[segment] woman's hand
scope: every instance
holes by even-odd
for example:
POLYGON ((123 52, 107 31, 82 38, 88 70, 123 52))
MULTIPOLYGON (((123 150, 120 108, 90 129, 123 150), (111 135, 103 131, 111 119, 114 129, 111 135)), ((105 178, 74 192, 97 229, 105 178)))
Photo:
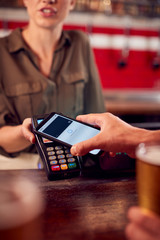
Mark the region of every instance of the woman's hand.
POLYGON ((35 143, 35 137, 31 130, 31 120, 30 118, 26 118, 21 125, 13 126, 4 126, 0 128, 0 135, 1 137, 0 141, 0 145, 6 152, 11 153, 17 152, 21 151, 30 146, 30 145, 35 143))
POLYGON ((160 217, 157 215, 153 213, 144 213, 142 209, 138 207, 133 207, 129 209, 128 214, 128 218, 130 222, 127 226, 126 229, 126 235, 127 239, 132 240, 160 240, 160 217))
POLYGON ((26 140, 27 140, 31 143, 34 144, 35 142, 35 137, 33 133, 32 134, 31 125, 31 118, 28 118, 24 120, 22 126, 21 131, 22 129, 22 134, 26 140))

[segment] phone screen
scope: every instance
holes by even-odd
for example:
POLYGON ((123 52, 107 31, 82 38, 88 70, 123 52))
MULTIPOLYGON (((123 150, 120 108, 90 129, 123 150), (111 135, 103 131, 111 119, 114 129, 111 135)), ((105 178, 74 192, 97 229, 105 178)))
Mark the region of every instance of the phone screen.
MULTIPOLYGON (((43 137, 43 139, 42 137, 43 143, 49 143, 54 142, 50 140, 43 137)), ((42 119, 37 119, 37 122, 38 124, 42 122, 44 120, 42 119)))
MULTIPOLYGON (((72 146, 73 145, 80 142, 88 139, 93 137, 99 133, 101 131, 100 130, 93 127, 91 127, 82 123, 75 121, 64 116, 58 115, 59 114, 55 114, 41 127, 40 127, 38 131, 65 143, 66 143, 72 146)), ((89 152, 92 154, 97 155, 100 151, 100 149, 96 149, 89 152)))

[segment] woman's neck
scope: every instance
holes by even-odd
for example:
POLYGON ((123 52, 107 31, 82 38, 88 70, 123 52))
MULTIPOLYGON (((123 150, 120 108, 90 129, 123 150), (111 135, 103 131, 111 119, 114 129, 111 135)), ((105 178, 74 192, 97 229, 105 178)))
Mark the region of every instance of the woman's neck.
POLYGON ((59 26, 53 29, 52 29, 33 27, 32 27, 30 23, 22 32, 22 35, 25 41, 31 50, 38 56, 40 55, 42 57, 47 57, 48 54, 51 53, 53 54, 54 50, 55 50, 58 43, 60 39, 62 32, 62 26, 59 26))
POLYGON ((51 30, 52 29, 38 28, 39 27, 34 28, 30 25, 29 25, 22 31, 22 35, 24 39, 24 40, 29 47, 37 57, 39 64, 40 70, 42 74, 48 77, 50 73, 51 67, 52 66, 53 54, 60 39, 62 32, 62 26, 60 26, 56 28, 51 30))

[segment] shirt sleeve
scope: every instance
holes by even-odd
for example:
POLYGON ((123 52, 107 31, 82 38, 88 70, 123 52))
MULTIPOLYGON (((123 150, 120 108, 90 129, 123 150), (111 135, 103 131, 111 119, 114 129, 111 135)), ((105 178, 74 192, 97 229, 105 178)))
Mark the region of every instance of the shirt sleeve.
POLYGON ((99 76, 98 70, 95 61, 93 51, 91 48, 89 41, 87 43, 87 57, 88 77, 88 81, 85 90, 85 112, 88 113, 88 112, 93 113, 101 113, 106 111, 105 107, 104 100, 102 92, 101 82, 99 76))
POLYGON ((13 126, 18 124, 18 121, 17 121, 15 116, 14 115, 10 110, 9 107, 9 103, 6 98, 2 90, 1 85, 0 88, 0 127, 2 127, 6 125, 8 125, 13 126))
MULTIPOLYGON (((13 126, 11 125, 16 125, 16 121, 17 122, 13 114, 9 111, 9 107, 7 105, 7 100, 5 96, 4 95, 2 87, 2 85, 0 82, 0 128, 7 125, 13 126)), ((18 153, 9 153, 5 151, 1 146, 0 149, 0 154, 1 154, 7 157, 16 157, 18 153)))

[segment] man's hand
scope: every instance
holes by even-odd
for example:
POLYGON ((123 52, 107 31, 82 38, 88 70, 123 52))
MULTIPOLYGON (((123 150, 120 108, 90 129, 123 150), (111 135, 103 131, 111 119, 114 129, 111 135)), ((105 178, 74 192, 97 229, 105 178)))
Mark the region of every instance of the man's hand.
POLYGON ((100 127, 101 131, 99 134, 94 137, 90 139, 74 145, 71 149, 71 153, 74 155, 84 155, 90 151, 94 149, 100 149, 107 152, 112 152, 113 156, 116 152, 125 152, 132 157, 136 156, 135 155, 135 149, 141 138, 142 141, 142 132, 147 131, 143 129, 136 128, 130 125, 123 121, 119 118, 110 113, 104 113, 102 114, 95 114, 81 115, 77 117, 77 120, 94 125, 100 127))
POLYGON ((128 214, 128 218, 130 222, 127 226, 126 229, 126 235, 127 239, 132 240, 160 240, 160 217, 157 215, 153 213, 145 213, 141 208, 137 207, 133 207, 129 209, 128 214))

